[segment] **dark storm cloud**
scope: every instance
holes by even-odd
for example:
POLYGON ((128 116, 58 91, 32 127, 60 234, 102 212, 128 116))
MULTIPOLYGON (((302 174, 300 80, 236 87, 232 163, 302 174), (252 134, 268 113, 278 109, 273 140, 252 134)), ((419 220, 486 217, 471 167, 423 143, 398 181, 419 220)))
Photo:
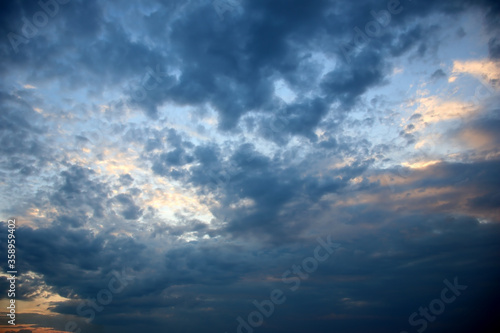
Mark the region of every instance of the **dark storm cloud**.
MULTIPOLYGON (((38 282, 46 285, 61 295, 68 296, 74 294, 90 296, 101 288, 106 284, 106 276, 113 270, 122 271, 123 267, 136 267, 142 261, 141 254, 144 246, 127 237, 123 238, 106 235, 97 236, 88 230, 67 228, 63 225, 56 225, 46 228, 35 229, 19 227, 16 231, 17 238, 22 239, 24 244, 18 246, 19 267, 25 272, 31 271, 43 275, 43 281, 38 282)), ((33 281, 33 292, 36 292, 36 281, 33 281)), ((6 238, 6 233, 2 233, 6 238)))
MULTIPOLYGON (((134 96, 134 89, 150 86, 158 79, 158 88, 147 89, 145 98, 135 102, 143 106, 150 116, 156 117, 157 107, 167 100, 183 103, 198 104, 210 102, 217 108, 220 118, 219 128, 230 129, 236 125, 241 115, 255 109, 268 109, 273 102, 272 98, 274 74, 288 75, 301 65, 302 59, 297 56, 298 49, 288 42, 292 41, 298 45, 307 44, 311 34, 317 34, 323 22, 317 20, 326 9, 327 1, 306 2, 296 0, 293 5, 276 2, 248 2, 245 15, 234 22, 221 24, 210 4, 200 5, 174 23, 170 37, 172 44, 167 47, 178 58, 164 60, 156 54, 156 49, 151 51, 141 44, 130 42, 125 36, 124 27, 110 25, 98 19, 103 16, 100 8, 94 4, 83 6, 76 2, 64 8, 66 15, 60 15, 63 22, 53 22, 75 31, 85 30, 86 34, 77 33, 79 41, 88 41, 94 37, 93 48, 84 48, 73 63, 64 65, 69 69, 79 65, 79 72, 84 72, 88 80, 97 80, 97 74, 106 73, 105 80, 99 75, 99 82, 115 82, 120 79, 139 76, 140 82, 128 92, 134 96), (163 64, 181 67, 181 76, 176 84, 170 76, 161 78, 147 73, 163 64), (82 22, 80 6, 91 12, 93 20, 82 22), (276 24, 269 24, 272 18, 279 18, 276 24), (105 37, 96 37, 100 31, 105 37), (207 11, 213 15, 204 15, 207 11)), ((60 54, 76 45, 66 44, 61 40, 52 41, 60 54)), ((308 127, 314 126, 319 120, 314 118, 305 122, 308 127)), ((30 48, 41 40, 34 38, 26 47, 30 48)), ((40 75, 54 75, 48 69, 40 75)), ((293 132, 309 131, 307 127, 303 130, 292 129, 293 132)), ((54 67, 45 62, 43 68, 54 67)), ((51 60, 52 56, 48 54, 44 58, 51 60)))
POLYGON ((152 225, 151 236, 152 238, 160 237, 158 238, 173 236, 181 236, 187 233, 193 234, 200 238, 206 235, 217 236, 217 230, 209 230, 208 225, 198 220, 187 220, 181 218, 182 224, 183 225, 173 226, 168 223, 156 223, 152 225))
MULTIPOLYGON (((184 172, 176 168, 181 167, 193 161, 193 157, 187 152, 187 149, 191 150, 194 146, 191 142, 183 140, 180 134, 174 129, 167 129, 165 128, 162 135, 156 139, 155 148, 164 147, 162 148, 168 152, 154 154, 150 157, 153 163, 152 167, 152 171, 156 174, 165 176, 170 175, 178 179, 184 172), (166 143, 160 143, 164 141, 166 143)), ((151 150, 149 148, 152 141, 148 140, 146 147, 146 151, 151 150)))
POLYGON ((194 157, 205 167, 210 167, 215 164, 220 160, 220 154, 221 154, 220 150, 217 145, 209 145, 205 146, 197 146, 194 151, 194 157))
MULTIPOLYGON (((349 225, 360 226, 352 234, 341 232, 334 237, 342 240, 343 249, 333 260, 321 264, 319 270, 303 281, 299 290, 293 294, 289 290, 290 284, 280 280, 281 274, 293 264, 298 264, 310 253, 311 240, 301 239, 301 247, 291 254, 286 247, 279 246, 248 253, 237 247, 220 247, 203 241, 179 246, 165 253, 164 264, 137 280, 98 315, 95 324, 114 325, 121 321, 119 314, 141 309, 140 315, 129 320, 130 325, 141 323, 152 329, 158 325, 173 327, 197 327, 198 322, 187 322, 185 318, 215 318, 202 312, 206 307, 223 308, 227 302, 233 302, 231 315, 226 315, 214 325, 213 332, 221 328, 234 331, 237 325, 236 316, 245 316, 255 309, 250 300, 264 300, 269 287, 255 287, 251 282, 237 283, 243 277, 275 274, 278 279, 272 287, 288 291, 286 304, 267 320, 261 331, 304 331, 311 325, 288 319, 299 313, 322 332, 342 329, 347 332, 356 332, 369 325, 376 332, 408 329, 408 316, 437 297, 444 286, 442 281, 456 276, 474 292, 469 296, 465 293, 439 317, 439 324, 458 329, 463 326, 477 327, 479 320, 492 320, 480 310, 474 310, 482 300, 495 289, 496 278, 499 274, 494 253, 498 252, 496 239, 498 231, 495 225, 480 225, 475 218, 421 212, 427 210, 416 204, 413 210, 396 211, 388 203, 371 207, 359 205, 349 225), (227 295, 217 295, 216 290, 199 286, 229 286, 233 292, 248 296, 233 300, 227 295), (172 313, 172 319, 165 322, 160 317, 166 313, 172 313), (186 289, 169 289, 172 285, 193 287, 186 289), (483 265, 478 268, 474 264, 479 256, 483 265), (195 297, 203 290, 208 299, 195 297), (157 314, 146 313, 163 309, 157 314), (380 231, 372 232, 377 224, 380 231), (455 318, 472 318, 459 321, 455 318)), ((105 275, 93 273, 100 268, 105 272, 122 267, 135 267, 138 273, 149 268, 143 266, 147 256, 143 247, 131 239, 106 236, 95 236, 88 232, 57 228, 57 237, 49 236, 56 232, 54 228, 39 230, 19 228, 24 244, 19 250, 27 269, 44 275, 44 281, 62 295, 69 295, 72 291, 84 297, 93 297, 107 282, 105 275), (45 251, 58 254, 51 257, 45 251), (66 267, 70 262, 72 269, 66 267)), ((496 189, 498 185, 494 177, 499 163, 486 163, 478 165, 439 165, 411 175, 415 180, 409 184, 394 188, 396 193, 420 188, 457 186, 465 181, 473 184, 471 188, 496 189)), ((244 175, 232 186, 244 190, 242 196, 248 196, 262 204, 266 201, 266 181, 277 198, 261 209, 271 212, 291 197, 282 195, 288 188, 277 179, 266 178, 274 162, 257 154, 250 165, 241 163, 256 153, 251 147, 242 147, 233 154, 234 164, 244 168, 244 175)), ((299 180, 295 183, 304 184, 309 195, 317 196, 334 191, 345 185, 327 180, 322 183, 317 179, 299 180)), ((58 303, 52 310, 58 313, 75 314, 78 303, 58 303)), ((190 227, 177 231, 168 226, 166 234, 206 229, 194 220, 190 227)), ((351 177, 363 171, 363 165, 358 172, 347 168, 337 174, 351 177)), ((251 218, 267 216, 257 213, 241 219, 257 227, 251 218)), ((278 229, 282 234, 298 232, 297 226, 278 229)), ((290 170, 285 170, 284 179, 292 179, 290 170)), ((293 210, 284 217, 289 219, 298 213, 293 210)), ((307 221, 313 226, 318 218, 307 221)), ((459 186, 456 192, 467 194, 459 186)), ((272 226, 267 226, 266 233, 272 232, 272 226)), ((204 163, 213 163, 213 159, 207 158, 204 163)))
POLYGON ((500 216, 495 204, 498 200, 500 181, 497 170, 500 165, 498 160, 470 163, 438 163, 422 169, 410 170, 403 169, 379 172, 384 182, 390 181, 390 185, 369 186, 365 190, 375 196, 369 204, 353 205, 350 214, 353 219, 363 220, 359 216, 370 215, 370 220, 375 223, 381 223, 388 218, 387 213, 378 209, 377 204, 387 205, 387 209, 403 208, 408 212, 431 212, 443 214, 461 214, 475 218, 482 218, 500 222, 500 216), (423 192, 427 192, 425 196, 419 196, 423 192))
MULTIPOLYGON (((43 276, 43 282, 39 280, 33 286, 33 292, 40 292, 45 284, 50 285, 52 291, 69 298, 77 297, 81 300, 87 298, 94 298, 99 291, 107 285, 112 270, 121 271, 122 267, 134 268, 130 287, 115 295, 113 303, 106 307, 106 311, 100 314, 95 323, 112 322, 113 315, 130 311, 139 307, 142 314, 160 308, 181 312, 185 309, 198 309, 207 305, 207 301, 198 298, 192 293, 181 290, 181 297, 174 289, 165 294, 163 290, 172 285, 182 286, 197 285, 224 285, 235 282, 248 271, 257 271, 257 260, 260 267, 269 267, 278 251, 246 254, 239 246, 220 247, 217 243, 201 242, 181 245, 167 252, 161 263, 153 270, 143 263, 150 262, 152 253, 129 237, 115 237, 108 234, 96 235, 88 231, 71 229, 58 226, 34 230, 22 227, 17 230, 17 235, 27 244, 18 248, 23 271, 31 271, 43 276), (142 279, 137 279, 137 274, 141 275, 142 279)), ((53 312, 65 314, 75 314, 81 301, 57 302, 52 308, 53 312)), ((200 223, 193 222, 192 227, 199 230, 203 229, 200 223)), ((140 317, 132 322, 141 322, 140 317)), ((186 324, 182 318, 180 324, 186 324)))
POLYGON ((90 208, 92 215, 96 218, 100 218, 104 217, 105 203, 109 195, 109 188, 106 184, 92 178, 95 173, 93 170, 78 166, 72 165, 66 170, 61 172, 62 181, 60 186, 56 192, 50 197, 50 202, 55 206, 59 208, 61 213, 66 212, 71 215, 75 213, 83 219, 77 222, 76 217, 67 217, 58 221, 62 223, 67 222, 75 226, 82 226, 88 218, 84 217, 87 209, 90 208))
POLYGON ((234 255, 242 249, 235 247, 223 249, 217 247, 207 246, 201 243, 196 247, 192 246, 188 246, 172 250, 166 253, 166 267, 167 271, 176 272, 171 276, 177 281, 172 281, 173 283, 190 284, 221 284, 234 283, 240 277, 246 273, 256 269, 255 265, 255 261, 259 259, 254 255, 234 255))
MULTIPOLYGON (((135 220, 142 216, 144 209, 135 203, 135 198, 142 192, 135 188, 128 188, 126 193, 122 193, 115 196, 110 195, 114 184, 103 179, 92 169, 75 165, 69 165, 59 164, 63 171, 49 179, 54 182, 51 189, 41 190, 33 194, 32 201, 28 207, 51 207, 53 211, 45 216, 61 228, 82 228, 100 222, 112 219, 115 225, 124 222, 114 215, 118 214, 125 220, 135 220)), ((127 174, 121 176, 117 181, 123 186, 130 186, 133 180, 131 176, 127 174)), ((44 224, 49 221, 44 219, 34 218, 40 223, 44 224)))
POLYGON ((399 136, 404 139, 405 139, 406 143, 406 145, 414 144, 416 142, 416 138, 414 133, 415 126, 412 124, 410 124, 406 126, 405 127, 401 132, 400 130, 399 136))
POLYGON ((2 62, 1 71, 6 72, 15 68, 19 69, 28 67, 38 69, 29 75, 33 82, 49 80, 55 77, 63 81, 68 88, 73 89, 78 87, 83 76, 87 83, 97 88, 90 93, 100 94, 100 87, 111 84, 116 85, 126 83, 123 88, 125 93, 130 96, 129 102, 142 105, 149 116, 157 118, 156 107, 148 108, 147 101, 143 101, 142 89, 150 86, 152 77, 147 72, 168 61, 160 54, 158 49, 152 49, 141 43, 131 41, 123 27, 106 21, 101 5, 96 1, 71 1, 63 5, 59 5, 57 14, 49 18, 47 24, 39 28, 33 25, 32 15, 43 11, 37 1, 22 1, 10 9, 9 19, 2 21, 2 30, 23 35, 29 29, 24 26, 31 25, 36 33, 32 33, 25 43, 18 46, 19 51, 15 53, 7 39, 3 40, 2 52, 8 61, 2 62), (52 34, 54 29, 58 31, 57 35, 52 34), (71 61, 61 60, 71 58, 71 61))
POLYGON ((318 98, 312 100, 306 100, 289 105, 282 106, 277 110, 275 114, 269 117, 262 117, 259 131, 263 137, 281 144, 288 142, 289 137, 295 135, 301 135, 309 139, 313 142, 317 140, 316 134, 314 134, 314 130, 321 120, 328 112, 328 104, 322 100, 318 98))
MULTIPOLYGON (((362 174, 370 164, 370 161, 355 163, 351 166, 324 173, 322 177, 314 175, 303 176, 311 166, 309 163, 294 167, 289 167, 287 159, 276 156, 272 159, 258 153, 252 144, 243 144, 234 151, 228 161, 223 163, 217 161, 218 151, 208 147, 199 147, 195 149, 199 164, 190 168, 189 181, 195 186, 200 186, 200 190, 215 193, 223 204, 222 207, 212 206, 211 210, 214 215, 222 220, 228 220, 227 231, 236 236, 241 237, 251 234, 273 242, 283 242, 289 238, 300 238, 301 230, 307 225, 307 221, 298 221, 298 216, 307 204, 316 202, 325 195, 331 193, 337 193, 346 187, 350 180, 362 174), (238 208, 229 208, 239 204, 243 200, 251 200, 250 206, 242 206, 238 208)), ((320 155, 310 161, 319 160, 325 156, 320 155)))
POLYGON ((219 21, 212 9, 202 6, 190 15, 173 24, 172 39, 174 49, 182 60, 181 66, 182 74, 177 85, 172 90, 172 98, 181 103, 188 101, 194 103, 211 102, 217 109, 220 118, 219 128, 224 129, 232 129, 244 113, 256 109, 267 109, 272 101, 271 95, 273 91, 272 82, 274 73, 286 73, 299 65, 299 59, 290 51, 294 50, 287 42, 287 38, 296 32, 298 40, 304 41, 308 32, 313 32, 319 27, 312 23, 314 17, 320 16, 326 5, 326 1, 318 1, 311 3, 296 1, 291 4, 278 1, 273 3, 258 1, 245 3, 245 15, 223 23, 219 21), (212 14, 206 15, 207 11, 212 14))
POLYGON ((119 176, 119 181, 122 185, 127 186, 131 185, 134 179, 133 178, 130 174, 123 174, 119 176))
POLYGON ((431 75, 431 79, 436 80, 443 78, 446 78, 447 76, 442 69, 438 69, 431 75))
MULTIPOLYGON (((186 327, 201 323, 201 318, 214 318, 220 314, 212 313, 208 316, 202 310, 208 307, 225 308, 224 303, 220 303, 221 297, 233 306, 208 332, 216 332, 221 329, 234 332, 237 325, 236 316, 244 317, 256 308, 250 300, 261 301, 269 297, 269 288, 281 288, 288 298, 260 329, 264 332, 307 331, 311 324, 289 319, 299 313, 306 322, 314 321, 314 326, 321 332, 342 329, 346 332, 357 332, 368 324, 374 332, 409 329, 408 316, 437 297, 444 286, 442 280, 458 277, 458 281, 469 287, 439 318, 439 324, 447 327, 476 326, 479 320, 492 320, 484 313, 486 304, 475 310, 478 301, 496 289, 495 282, 500 273, 495 263, 498 250, 496 239, 498 232, 496 225, 480 225, 472 218, 425 214, 396 214, 379 232, 373 233, 373 228, 361 228, 351 235, 344 235, 342 248, 334 257, 320 264, 319 269, 304 279, 296 292, 289 291, 292 284, 281 281, 281 274, 293 264, 300 264, 302 259, 311 254, 313 242, 303 242, 299 250, 291 252, 285 248, 263 249, 249 254, 237 248, 223 248, 201 243, 182 246, 166 254, 165 269, 158 267, 155 273, 134 280, 128 289, 116 295, 114 301, 98 314, 94 324, 117 325, 120 321, 118 314, 133 311, 137 315, 129 321, 129 325, 139 324, 152 329, 158 325, 186 327), (276 275, 277 280, 268 285, 256 286, 250 280, 237 283, 237 278, 262 275, 276 275), (217 284, 241 297, 235 299, 218 291, 217 284), (165 322, 160 318, 167 313, 174 316, 165 322), (475 264, 478 257, 482 257, 482 265, 479 269, 475 264), (167 289, 171 284, 179 287, 167 289), (462 244, 457 250, 456 244, 462 244)), ((90 285, 88 271, 81 271, 80 276, 74 275, 71 288, 92 298, 107 280, 96 280, 90 285)), ((53 309, 59 313, 74 314, 77 304, 59 303, 53 309)), ((86 246, 79 251, 76 243, 72 250, 79 262, 84 252, 92 259, 98 259, 86 246)), ((116 239, 109 239, 109 249, 101 249, 103 258, 118 245, 116 239)), ((53 243, 68 250, 69 244, 59 236, 53 243)), ((370 222, 364 217, 359 217, 358 225, 368 226, 370 222)), ((121 243, 121 249, 135 249, 131 243, 121 243)), ((137 258, 139 251, 134 255, 123 253, 128 259, 137 258)), ((54 270, 48 270, 48 277, 54 275, 54 270)), ((431 323, 432 329, 442 332, 431 323)), ((59 281, 63 285, 69 282, 59 281)))
POLYGON ((135 220, 139 218, 142 214, 142 209, 134 203, 134 201, 131 195, 125 194, 120 194, 116 196, 113 199, 119 202, 123 208, 121 213, 123 217, 127 220, 135 220))
POLYGON ((327 74, 322 83, 321 87, 324 92, 329 95, 331 99, 338 100, 345 109, 350 109, 355 103, 357 98, 365 92, 369 87, 381 84, 387 72, 388 67, 383 58, 377 51, 364 51, 354 59, 352 65, 345 67, 341 67, 327 74))
POLYGON ((10 94, 0 90, 0 152, 2 156, 0 160, 3 168, 11 171, 18 172, 25 176, 29 175, 38 170, 50 159, 50 155, 49 151, 45 145, 42 138, 47 129, 39 125, 41 122, 41 117, 38 113, 34 111, 33 106, 15 95, 20 95, 27 98, 32 98, 31 94, 24 91, 17 91, 16 94, 10 94))
POLYGON ((42 297, 48 292, 53 292, 52 287, 48 287, 45 282, 41 276, 37 276, 23 275, 17 282, 18 286, 17 290, 16 297, 21 300, 31 300, 34 298, 42 297))
MULTIPOLYGON (((497 247, 488 233, 498 229, 494 226, 482 227, 476 221, 466 218, 448 218, 444 216, 408 215, 400 216, 396 214, 387 225, 374 235, 367 229, 357 229, 356 234, 352 236, 352 242, 344 242, 342 251, 335 257, 335 261, 328 261, 314 274, 313 281, 305 281, 304 289, 293 295, 296 299, 286 311, 290 314, 299 312, 312 320, 324 319, 317 322, 321 331, 340 329, 347 332, 359 332, 368 324, 373 332, 412 330, 416 328, 409 325, 408 317, 421 306, 427 306, 431 300, 439 297, 439 293, 444 286, 442 281, 457 276, 459 282, 477 288, 473 296, 465 292, 457 302, 461 305, 447 305, 446 313, 437 319, 436 325, 429 323, 430 327, 438 332, 446 332, 437 323, 454 327, 459 331, 465 331, 461 325, 473 327, 485 318, 492 319, 482 315, 473 310, 477 295, 485 298, 490 287, 499 290, 493 286, 494 277, 500 273, 494 262, 494 256, 491 251, 497 247), (466 261, 472 266, 480 252, 487 256, 485 267, 480 268, 484 273, 483 278, 460 263, 466 261), (481 234, 480 241, 468 240, 467 233, 481 234), (473 250, 457 249, 456 243, 465 244, 473 250), (314 288, 308 289, 309 282, 311 287, 319 282, 323 287, 319 289, 314 288), (460 314, 467 316, 468 320, 458 320, 460 314), (310 312, 304 308, 302 304, 309 304, 310 312), (322 284, 323 279, 331 282, 322 284)), ((370 221, 367 217, 359 217, 358 223, 364 223, 368 228, 370 221)), ((297 331, 307 330, 308 325, 304 324, 297 331)), ((280 319, 285 320, 286 314, 280 319)), ((482 309, 488 309, 486 304, 482 309)))
MULTIPOLYGON (((221 221, 228 221, 226 231, 238 237, 244 237, 249 233, 272 242, 281 242, 289 238, 301 238, 301 232, 309 222, 305 217, 299 221, 289 218, 295 214, 300 215, 308 204, 313 204, 327 194, 338 193, 349 185, 350 180, 362 174, 370 164, 369 160, 356 162, 350 166, 326 173, 319 177, 313 174, 305 175, 314 163, 336 153, 351 154, 362 151, 368 154, 369 144, 343 141, 336 145, 334 150, 310 156, 309 162, 293 167, 287 166, 295 157, 284 151, 271 158, 259 153, 252 144, 246 143, 230 151, 224 151, 213 142, 196 146, 183 138, 184 134, 172 129, 165 128, 153 134, 153 138, 142 138, 145 149, 143 157, 152 161, 151 167, 153 172, 163 176, 185 181, 198 189, 200 194, 215 195, 223 206, 209 205, 211 212, 221 221), (147 148, 152 141, 166 153, 156 149, 151 151, 147 148), (186 163, 191 163, 188 170, 178 169, 186 163), (251 204, 237 207, 246 200, 250 200, 251 204), (230 157, 225 160, 224 155, 230 157)), ((155 225, 154 236, 182 234, 190 231, 182 229, 176 230, 161 223, 155 225)), ((214 231, 203 231, 199 236, 206 234, 213 236, 218 234, 214 231)), ((140 143, 142 134, 134 135, 140 143)))
MULTIPOLYGON (((32 77, 41 80, 57 76, 72 86, 77 86, 82 76, 96 88, 106 84, 128 83, 128 87, 124 87, 131 103, 141 106, 150 117, 157 118, 159 106, 169 101, 181 104, 201 105, 208 102, 215 107, 219 116, 219 129, 229 130, 236 127, 242 115, 252 111, 272 112, 276 102, 273 96, 275 79, 282 78, 298 92, 310 91, 320 77, 313 65, 307 65, 312 51, 323 51, 316 42, 327 39, 330 45, 338 45, 354 34, 353 27, 363 28, 372 18, 369 8, 379 9, 379 3, 367 1, 364 10, 347 2, 338 8, 328 1, 243 1, 241 13, 235 13, 227 20, 221 21, 211 2, 193 1, 185 5, 180 2, 168 2, 149 15, 144 15, 140 4, 133 7, 138 24, 134 26, 108 22, 104 16, 110 10, 133 16, 130 10, 109 5, 105 10, 98 1, 84 2, 74 1, 60 6, 58 14, 51 18, 46 28, 24 45, 18 56, 13 57, 5 40, 4 51, 8 57, 3 69, 29 65, 43 70, 33 73, 32 77), (155 43, 151 45, 130 39, 129 31, 150 36, 155 43), (178 68, 181 74, 178 79, 166 72, 168 68, 178 68), (158 24, 163 20, 171 23, 170 29, 158 29, 158 24), (50 26, 56 27, 63 32, 56 36, 51 35, 50 26), (72 58, 71 62, 57 61, 63 56, 72 58), (73 38, 66 38, 70 33, 73 38)), ((330 102, 340 101, 342 109, 350 109, 356 101, 368 88, 382 84, 390 69, 386 55, 399 56, 407 52, 415 45, 419 45, 419 53, 425 52, 427 37, 434 28, 418 24, 401 33, 396 29, 385 29, 383 38, 371 40, 358 54, 353 54, 353 65, 342 64, 328 74, 320 85, 326 100, 313 102, 324 106, 307 106, 308 102, 302 99, 286 108, 305 112, 302 116, 293 111, 284 132, 293 135, 303 135, 315 139, 311 132, 329 109, 330 102)), ((456 1, 444 4, 431 1, 417 2, 402 2, 403 11, 391 18, 390 27, 413 26, 409 23, 434 11, 455 15, 472 5, 466 1, 456 1)), ((2 26, 3 31, 20 31, 22 27, 22 14, 32 15, 41 8, 34 0, 8 5, 4 15, 8 17, 2 26)), ((490 2, 481 2, 475 6, 482 6, 492 17, 498 8, 490 2)), ((339 59, 344 57, 335 50, 339 59)))
POLYGON ((496 37, 489 39, 488 45, 490 57, 496 59, 500 58, 500 43, 496 37))
MULTIPOLYGON (((300 238, 301 232, 309 222, 298 217, 305 205, 315 203, 327 194, 344 192, 351 180, 363 174, 370 164, 370 160, 356 162, 350 166, 326 173, 322 176, 312 175, 304 177, 304 171, 311 167, 307 163, 296 167, 287 166, 290 161, 276 155, 273 159, 257 153, 252 145, 246 144, 231 152, 231 158, 225 162, 221 162, 221 152, 215 145, 199 146, 193 149, 194 163, 187 172, 183 173, 183 177, 195 186, 200 186, 200 190, 216 194, 223 204, 223 207, 212 206, 211 211, 217 217, 228 222, 226 230, 237 236, 253 234, 265 239, 282 242, 287 239, 300 238), (251 205, 234 208, 240 201, 251 199, 251 205), (287 213, 281 210, 286 206, 287 213)), ((454 171, 458 166, 451 165, 444 171, 438 171, 437 166, 427 170, 433 171, 421 173, 421 180, 417 180, 400 188, 396 186, 395 191, 411 191, 422 188, 453 186, 461 186, 459 182, 474 179, 480 181, 473 175, 483 168, 490 167, 478 164, 476 169, 466 172, 454 171)), ((353 154, 363 152, 363 155, 370 155, 372 150, 370 143, 362 140, 358 142, 343 142, 328 146, 335 151, 311 156, 310 161, 320 161, 333 153, 353 154)), ((184 141, 170 130, 170 143, 181 147, 184 141)), ((381 190, 374 185, 362 182, 358 190, 381 190)), ((371 217, 376 221, 383 221, 386 217, 385 212, 371 217)), ((449 198, 456 198, 458 203, 458 193, 452 193, 449 198)), ((477 193, 483 195, 486 188, 480 188, 477 193)), ((460 207, 451 205, 447 210, 458 209, 460 207)), ((415 202, 418 207, 426 202, 415 202)), ((491 190, 498 186, 494 181, 491 190)), ((397 173, 399 177, 408 175, 397 173)), ((406 129, 411 132, 411 125, 406 129)))

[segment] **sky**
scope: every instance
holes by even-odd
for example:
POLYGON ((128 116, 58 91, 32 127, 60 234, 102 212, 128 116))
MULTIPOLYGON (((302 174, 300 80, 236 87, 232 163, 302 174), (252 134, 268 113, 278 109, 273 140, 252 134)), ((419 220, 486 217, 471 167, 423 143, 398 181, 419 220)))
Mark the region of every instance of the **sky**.
POLYGON ((361 0, 357 1, 309 0, 12 0, 0 2, 0 251, 1 257, 0 332, 84 332, 331 333, 495 332, 499 324, 500 232, 500 4, 496 1, 361 0), (8 324, 8 219, 16 219, 16 325, 8 324))

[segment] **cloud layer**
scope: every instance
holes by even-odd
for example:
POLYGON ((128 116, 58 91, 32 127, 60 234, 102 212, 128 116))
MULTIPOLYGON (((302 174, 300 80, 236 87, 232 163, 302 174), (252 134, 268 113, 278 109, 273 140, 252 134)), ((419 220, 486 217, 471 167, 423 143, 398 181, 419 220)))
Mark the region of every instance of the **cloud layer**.
MULTIPOLYGON (((152 0, 139 2, 42 0, 5 2, 0 5, 0 74, 0 129, 1 239, 7 239, 7 220, 15 216, 18 275, 18 325, 15 329, 1 321, 0 328, 7 332, 123 332, 150 331, 195 332, 415 332, 486 332, 497 323, 500 202, 499 105, 499 5, 493 1, 423 1, 235 0, 152 0), (468 286, 442 312, 431 309, 448 283, 468 286), (276 289, 283 293, 267 317, 263 303, 269 305, 276 289), (419 311, 430 306, 433 320, 419 311), (327 242, 339 244, 330 254, 327 242), (318 260, 320 249, 328 259, 318 260)), ((0 282, 8 290, 6 269, 0 282)), ((10 300, 2 293, 2 306, 10 300)))

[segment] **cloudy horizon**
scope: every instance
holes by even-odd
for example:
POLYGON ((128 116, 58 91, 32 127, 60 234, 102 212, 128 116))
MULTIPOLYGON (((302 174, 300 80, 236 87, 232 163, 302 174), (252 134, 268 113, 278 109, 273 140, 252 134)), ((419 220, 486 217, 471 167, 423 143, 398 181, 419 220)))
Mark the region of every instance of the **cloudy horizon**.
POLYGON ((0 240, 3 259, 0 332, 204 332, 230 333, 493 332, 498 328, 500 261, 500 125, 500 4, 495 1, 363 0, 354 2, 326 0, 88 0, 13 0, 0 3, 0 73, 0 185, 0 240), (10 287, 7 259, 10 220, 16 220, 16 326, 9 324, 10 287))

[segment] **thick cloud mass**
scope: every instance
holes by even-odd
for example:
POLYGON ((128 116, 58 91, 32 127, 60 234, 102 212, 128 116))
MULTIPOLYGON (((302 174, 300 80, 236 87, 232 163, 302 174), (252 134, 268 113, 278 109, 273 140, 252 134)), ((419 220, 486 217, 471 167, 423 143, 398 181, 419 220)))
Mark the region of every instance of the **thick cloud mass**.
MULTIPOLYGON (((0 332, 271 332, 344 332, 498 332, 500 200, 499 104, 500 100, 500 7, 497 1, 454 1, 204 0, 85 1, 81 0, 19 0, 0 3, 0 212, 1 258, 7 258, 8 220, 16 219, 16 327, 0 321, 0 332)), ((6 261, 0 279, 2 290, 10 289, 6 261)), ((5 310, 11 296, 2 292, 0 303, 5 310)))

